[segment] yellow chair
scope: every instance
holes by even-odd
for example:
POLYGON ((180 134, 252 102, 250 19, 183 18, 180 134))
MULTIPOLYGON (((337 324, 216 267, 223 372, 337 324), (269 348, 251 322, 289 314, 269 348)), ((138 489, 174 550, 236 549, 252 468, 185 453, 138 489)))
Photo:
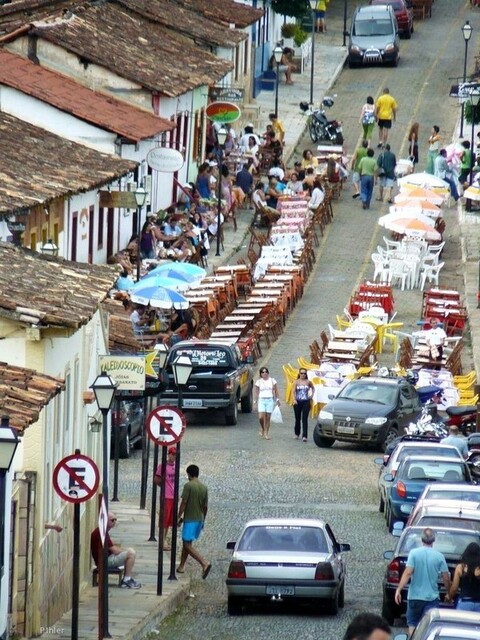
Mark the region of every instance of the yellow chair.
POLYGON ((397 350, 398 346, 398 336, 394 333, 388 330, 400 329, 404 326, 404 322, 394 322, 389 324, 379 325, 377 328, 378 337, 377 344, 377 353, 383 353, 383 347, 386 340, 392 344, 393 348, 393 353, 395 354, 397 350))
POLYGON ((298 369, 296 369, 289 364, 287 364, 282 366, 282 368, 286 381, 285 402, 290 405, 293 405, 293 399, 294 401, 293 392, 293 387, 294 383, 298 376, 298 369))
POLYGON ((339 315, 337 313, 336 317, 337 325, 337 329, 339 330, 343 330, 351 326, 352 326, 352 322, 347 319, 343 318, 339 315))
POLYGON ((470 398, 465 398, 467 399, 462 398, 458 401, 457 406, 474 405, 478 404, 479 399, 479 395, 478 394, 470 398))
POLYGON ((317 418, 321 409, 325 406, 325 403, 317 403, 312 405, 311 412, 310 414, 312 418, 317 418))
POLYGON ((318 369, 319 365, 314 363, 308 362, 305 358, 301 357, 297 357, 297 362, 300 368, 305 368, 303 369, 311 370, 318 369))
POLYGON ((459 385, 468 387, 476 382, 477 379, 476 372, 473 370, 467 374, 463 375, 457 375, 453 377, 453 379, 455 386, 459 385))

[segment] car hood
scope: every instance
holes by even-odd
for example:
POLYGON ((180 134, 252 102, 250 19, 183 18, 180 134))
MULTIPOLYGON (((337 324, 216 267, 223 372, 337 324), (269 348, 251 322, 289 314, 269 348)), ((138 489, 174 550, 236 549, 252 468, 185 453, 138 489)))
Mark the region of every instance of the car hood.
POLYGON ((378 49, 382 49, 395 41, 395 36, 392 34, 385 36, 378 36, 374 37, 370 36, 352 36, 350 43, 351 45, 355 45, 363 49, 367 49, 371 48, 378 49))
POLYGON ((337 398, 326 405, 323 410, 332 413, 335 419, 339 419, 348 417, 362 419, 372 416, 386 416, 394 409, 393 405, 380 404, 376 402, 351 400, 349 399, 337 398))

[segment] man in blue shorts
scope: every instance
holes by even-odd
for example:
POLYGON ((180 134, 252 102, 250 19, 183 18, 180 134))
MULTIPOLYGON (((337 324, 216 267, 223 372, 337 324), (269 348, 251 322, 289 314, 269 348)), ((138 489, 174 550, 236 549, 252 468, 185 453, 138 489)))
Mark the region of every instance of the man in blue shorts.
POLYGON ((395 601, 398 606, 401 602, 401 592, 410 579, 407 602, 407 622, 409 629, 409 637, 413 634, 415 628, 426 611, 439 606, 439 599, 438 578, 440 573, 443 580, 447 594, 450 588, 450 575, 446 561, 443 555, 432 547, 435 540, 435 532, 430 528, 425 528, 422 533, 422 546, 411 550, 408 556, 407 563, 395 593, 395 601))
POLYGON ((212 565, 199 554, 193 547, 193 542, 198 539, 204 526, 204 522, 208 509, 208 492, 207 487, 198 480, 199 474, 199 467, 196 465, 189 465, 186 470, 188 478, 188 481, 183 489, 178 515, 178 523, 180 526, 183 522, 182 537, 183 546, 180 563, 177 569, 177 573, 184 573, 185 569, 185 564, 189 555, 201 565, 202 569, 202 578, 204 579, 208 576, 212 565))

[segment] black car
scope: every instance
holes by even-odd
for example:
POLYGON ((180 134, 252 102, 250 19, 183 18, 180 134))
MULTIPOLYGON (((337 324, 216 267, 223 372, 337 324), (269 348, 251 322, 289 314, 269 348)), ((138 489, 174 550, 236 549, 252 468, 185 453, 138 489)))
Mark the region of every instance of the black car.
POLYGON ((119 458, 129 458, 130 454, 130 450, 133 445, 141 449, 144 424, 143 402, 135 400, 133 401, 122 401, 118 402, 112 413, 111 446, 111 456, 114 457, 115 453, 115 437, 117 432, 119 437, 119 458))
POLYGON ((365 377, 350 382, 320 411, 313 437, 318 447, 331 447, 336 440, 365 445, 373 445, 384 451, 390 442, 404 433, 406 427, 420 415, 422 408, 421 400, 414 386, 404 378, 396 377, 387 378, 365 377))
MULTIPOLYGON (((383 594, 382 615, 392 626, 395 620, 406 612, 408 586, 402 592, 402 601, 400 605, 395 604, 394 596, 407 562, 408 555, 411 550, 422 545, 421 539, 424 527, 406 527, 399 539, 395 549, 384 553, 384 559, 389 560, 383 582, 383 594)), ((466 547, 472 542, 480 543, 480 533, 471 530, 436 526, 435 531, 436 537, 433 547, 444 555, 452 577, 456 566, 466 547)), ((444 600, 445 590, 440 575, 439 582, 441 600, 444 600)))

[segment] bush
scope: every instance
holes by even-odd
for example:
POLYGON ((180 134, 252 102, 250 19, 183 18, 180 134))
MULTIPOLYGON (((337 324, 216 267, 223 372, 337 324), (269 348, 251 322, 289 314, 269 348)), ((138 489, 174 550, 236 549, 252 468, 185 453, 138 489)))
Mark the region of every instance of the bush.
POLYGON ((287 38, 294 38, 295 35, 297 31, 297 27, 296 23, 284 23, 281 28, 281 33, 282 37, 287 38))
POLYGON ((296 25, 296 28, 294 36, 293 35, 295 46, 300 47, 308 38, 309 37, 307 32, 302 29, 299 25, 296 25))
POLYGON ((467 101, 464 106, 464 114, 466 122, 470 124, 472 123, 472 113, 474 117, 474 123, 477 124, 480 122, 480 105, 473 107, 470 101, 467 101))

